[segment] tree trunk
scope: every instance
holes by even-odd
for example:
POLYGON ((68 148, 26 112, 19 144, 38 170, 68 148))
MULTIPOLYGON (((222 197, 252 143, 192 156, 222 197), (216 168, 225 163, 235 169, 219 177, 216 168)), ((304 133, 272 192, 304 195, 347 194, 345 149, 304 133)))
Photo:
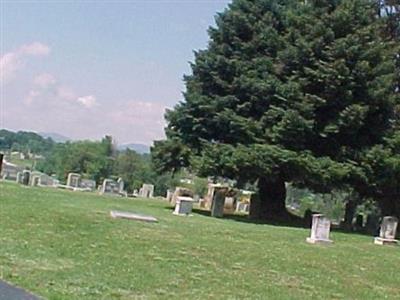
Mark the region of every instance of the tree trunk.
POLYGON ((261 177, 258 181, 258 194, 253 195, 251 199, 250 210, 250 218, 255 219, 286 219, 289 217, 289 213, 287 212, 285 204, 286 194, 286 190, 285 183, 283 179, 279 177, 261 177))
POLYGON ((350 200, 346 203, 345 208, 345 213, 344 220, 341 227, 346 230, 352 230, 353 226, 353 220, 357 205, 355 201, 350 200))

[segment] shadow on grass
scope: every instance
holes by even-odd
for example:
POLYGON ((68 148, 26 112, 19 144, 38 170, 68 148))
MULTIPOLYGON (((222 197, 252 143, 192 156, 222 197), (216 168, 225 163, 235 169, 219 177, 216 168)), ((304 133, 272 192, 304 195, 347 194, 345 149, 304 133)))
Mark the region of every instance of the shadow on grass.
MULTIPOLYGON (((296 228, 311 229, 311 225, 308 225, 305 219, 295 215, 289 214, 291 219, 285 220, 278 220, 280 219, 272 220, 263 220, 251 219, 248 215, 240 214, 224 214, 223 218, 219 219, 225 219, 233 221, 251 224, 268 225, 282 227, 289 227, 296 228)), ((341 228, 337 225, 331 225, 331 232, 338 232, 348 234, 353 234, 369 236, 375 236, 373 234, 363 231, 353 231, 341 228)), ((202 209, 197 208, 193 208, 192 213, 195 214, 211 218, 213 218, 210 211, 202 209)), ((174 207, 166 206, 165 209, 170 211, 174 211, 174 207)), ((377 231, 376 236, 378 235, 380 231, 377 231)))
MULTIPOLYGON (((224 214, 223 219, 231 220, 233 221, 252 224, 267 225, 279 226, 292 227, 301 228, 305 228, 303 219, 298 217, 296 219, 286 220, 265 220, 251 219, 248 215, 232 214, 224 214)), ((211 215, 210 211, 199 209, 193 209, 192 211, 193 213, 212 218, 211 215)))

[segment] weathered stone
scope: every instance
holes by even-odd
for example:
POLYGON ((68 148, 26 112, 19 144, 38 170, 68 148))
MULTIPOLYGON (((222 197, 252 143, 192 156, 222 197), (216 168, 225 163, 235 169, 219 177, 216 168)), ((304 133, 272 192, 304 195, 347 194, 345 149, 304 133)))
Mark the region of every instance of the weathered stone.
POLYGON ((215 191, 211 207, 211 216, 214 217, 223 217, 224 212, 225 198, 228 191, 228 188, 226 187, 220 187, 215 191))
POLYGON ((191 214, 193 206, 193 198, 190 197, 178 196, 176 202, 174 213, 174 214, 179 215, 187 215, 191 214))
POLYGON ((248 213, 249 211, 249 205, 248 203, 238 202, 237 201, 236 208, 236 212, 241 213, 248 213))
POLYGON ((92 191, 96 190, 96 181, 89 179, 81 179, 80 186, 81 188, 88 189, 92 191))
POLYGON ((124 182, 122 178, 118 178, 117 182, 118 184, 119 193, 121 193, 121 195, 124 191, 124 182))
POLYGON ((397 244, 399 242, 395 239, 398 223, 398 219, 395 217, 390 216, 386 216, 385 218, 384 216, 381 226, 380 233, 379 237, 375 237, 374 243, 380 245, 384 245, 388 244, 393 245, 397 244))
POLYGON ((22 183, 24 185, 29 185, 31 173, 29 170, 24 170, 22 174, 23 174, 22 183))
POLYGON ((154 185, 150 184, 143 184, 142 187, 139 192, 139 196, 145 198, 153 198, 154 192, 154 185))
POLYGON ((17 183, 21 184, 23 180, 23 173, 21 172, 17 172, 16 181, 17 183))
POLYGON ((69 173, 67 179, 67 186, 72 187, 74 187, 79 188, 80 186, 81 179, 81 175, 76 173, 69 173))
POLYGON ((103 194, 115 195, 119 195, 119 184, 113 180, 111 179, 104 179, 101 189, 100 193, 103 194))
POLYGON ((323 243, 329 244, 333 242, 329 239, 330 229, 330 220, 325 217, 324 215, 320 214, 313 214, 312 216, 312 220, 311 237, 307 238, 306 241, 313 244, 322 243, 323 243))
POLYGON ((31 176, 31 186, 38 186, 39 184, 40 179, 40 175, 36 174, 35 174, 31 176))
POLYGON ((193 193, 190 189, 182 187, 176 187, 171 199, 170 203, 173 205, 175 205, 178 197, 189 197, 193 198, 193 193))
POLYGON ((155 217, 149 216, 144 215, 135 213, 118 211, 112 211, 111 210, 110 215, 112 218, 121 218, 125 219, 141 221, 150 222, 156 222, 158 221, 155 217))
POLYGON ((171 202, 171 200, 173 196, 173 192, 172 191, 168 189, 167 192, 166 196, 166 200, 169 202, 171 202))

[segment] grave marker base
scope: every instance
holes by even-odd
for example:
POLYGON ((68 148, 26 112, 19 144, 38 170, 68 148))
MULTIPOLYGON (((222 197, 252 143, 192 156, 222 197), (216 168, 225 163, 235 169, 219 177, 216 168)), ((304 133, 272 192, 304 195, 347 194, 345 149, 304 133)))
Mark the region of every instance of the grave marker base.
POLYGON ((308 243, 315 244, 332 244, 333 242, 332 240, 320 239, 307 238, 306 240, 308 243))
POLYGON ((398 243, 398 241, 394 239, 387 239, 379 237, 375 237, 374 242, 374 244, 379 245, 397 245, 398 243))

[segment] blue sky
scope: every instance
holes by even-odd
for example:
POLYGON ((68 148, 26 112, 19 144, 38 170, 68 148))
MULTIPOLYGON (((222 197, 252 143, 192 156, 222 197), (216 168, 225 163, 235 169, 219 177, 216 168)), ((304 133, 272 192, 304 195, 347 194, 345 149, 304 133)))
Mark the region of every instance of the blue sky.
POLYGON ((182 75, 190 73, 189 62, 193 60, 193 50, 205 48, 208 40, 207 28, 214 23, 215 13, 225 10, 230 0, 166 1, 7 1, 1 0, 1 127, 13 130, 29 130, 41 132, 56 132, 75 139, 98 139, 109 133, 120 143, 137 142, 151 144, 153 140, 163 138, 163 112, 181 100, 184 87, 182 75))

